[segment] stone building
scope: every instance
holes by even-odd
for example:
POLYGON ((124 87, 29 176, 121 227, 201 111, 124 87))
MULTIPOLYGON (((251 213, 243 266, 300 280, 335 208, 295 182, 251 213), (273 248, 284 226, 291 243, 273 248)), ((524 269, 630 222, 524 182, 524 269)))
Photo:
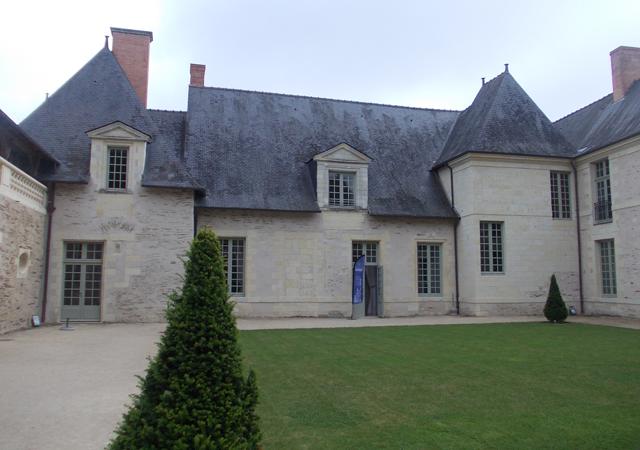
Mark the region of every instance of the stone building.
POLYGON ((31 322, 32 316, 38 314, 42 292, 41 287, 44 279, 45 255, 47 196, 47 187, 39 181, 48 173, 53 171, 58 161, 30 138, 10 118, 0 111, 0 334, 15 329, 27 327, 31 322))
MULTIPOLYGON (((20 124, 27 142, 51 161, 46 171, 32 175, 48 198, 48 236, 44 231, 44 204, 42 199, 29 248, 33 255, 28 289, 19 286, 20 248, 25 248, 10 227, 31 220, 15 212, 21 200, 0 195, 3 206, 0 243, 11 250, 2 260, 3 283, 15 290, 1 297, 0 312, 11 303, 50 322, 77 320, 138 322, 161 320, 167 294, 180 285, 181 259, 195 230, 209 226, 220 236, 230 289, 239 316, 266 317, 299 316, 351 316, 352 262, 364 253, 366 262, 366 314, 385 316, 452 314, 541 314, 552 273, 557 275, 565 300, 584 314, 613 314, 640 317, 640 251, 638 243, 640 215, 640 82, 640 48, 621 47, 611 53, 614 93, 552 124, 507 70, 483 85, 472 104, 463 111, 426 109, 219 88, 204 87, 205 66, 192 64, 187 111, 164 111, 147 108, 149 48, 153 38, 151 32, 112 28, 113 50, 105 47, 20 124)), ((2 315, 0 331, 26 325, 2 315)))

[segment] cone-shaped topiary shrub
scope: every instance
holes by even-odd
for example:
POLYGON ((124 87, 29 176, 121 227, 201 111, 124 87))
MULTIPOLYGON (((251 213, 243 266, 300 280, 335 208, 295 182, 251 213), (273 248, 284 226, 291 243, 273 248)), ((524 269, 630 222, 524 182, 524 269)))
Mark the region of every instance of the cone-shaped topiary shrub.
POLYGON ((168 326, 160 341, 157 356, 151 360, 145 377, 140 379, 140 394, 133 396, 133 404, 123 418, 110 445, 111 450, 128 449, 251 449, 257 447, 260 435, 255 410, 258 394, 255 376, 252 370, 246 379, 242 376, 241 357, 237 341, 237 331, 227 290, 223 262, 217 237, 211 230, 199 231, 191 246, 185 265, 185 276, 182 291, 171 296, 167 310, 168 326))
POLYGON ((544 316, 551 322, 562 322, 568 317, 568 310, 562 298, 556 279, 555 275, 552 275, 548 296, 544 309, 544 316))

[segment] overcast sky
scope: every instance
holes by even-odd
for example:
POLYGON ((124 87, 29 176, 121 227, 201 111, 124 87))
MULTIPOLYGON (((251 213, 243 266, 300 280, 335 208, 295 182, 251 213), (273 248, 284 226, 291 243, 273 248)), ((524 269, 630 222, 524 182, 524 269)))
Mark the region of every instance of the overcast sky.
POLYGON ((207 64, 205 85, 434 108, 463 109, 473 101, 483 76, 489 79, 504 71, 503 63, 510 63, 510 72, 553 121, 611 92, 609 52, 620 45, 640 46, 640 0, 578 1, 399 1, 242 0, 174 1, 128 0, 79 1, 63 0, 42 1, 22 0, 3 3, 0 30, 0 107, 18 123, 86 63, 102 46, 111 26, 152 31, 149 108, 185 110, 190 62, 207 64))

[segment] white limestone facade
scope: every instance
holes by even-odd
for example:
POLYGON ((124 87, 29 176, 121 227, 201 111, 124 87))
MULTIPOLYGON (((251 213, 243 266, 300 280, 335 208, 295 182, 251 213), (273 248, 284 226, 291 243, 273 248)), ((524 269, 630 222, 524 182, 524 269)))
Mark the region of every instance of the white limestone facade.
POLYGON ((366 211, 324 209, 318 213, 301 213, 208 209, 197 209, 197 228, 210 227, 221 238, 241 238, 245 240, 244 294, 233 297, 239 317, 278 317, 311 316, 351 317, 352 309, 352 243, 357 240, 378 242, 378 265, 382 267, 382 299, 384 316, 437 315, 455 311, 454 292, 453 222, 444 220, 370 216, 366 211), (442 293, 437 296, 420 296, 417 287, 417 245, 422 242, 442 245, 442 293))
POLYGON ((576 161, 579 182, 582 254, 583 289, 586 314, 618 315, 630 317, 640 317, 640 182, 640 137, 636 137, 580 157, 576 161), (608 159, 610 173, 612 218, 608 221, 598 221, 594 214, 594 205, 597 201, 595 182, 595 164, 608 159), (612 241, 615 252, 616 293, 605 293, 603 287, 603 268, 600 247, 602 241, 612 241))
POLYGON ((461 315, 542 315, 552 274, 556 275, 565 302, 579 309, 578 251, 572 167, 570 161, 565 159, 484 154, 468 154, 450 162, 451 172, 447 166, 438 171, 443 188, 451 201, 451 177, 452 172, 455 208, 460 216, 458 232, 458 254, 460 303, 461 315), (503 223, 503 270, 495 274, 481 271, 480 225, 482 221, 503 223), (571 219, 552 218, 550 176, 552 171, 569 173, 571 219))
POLYGON ((91 140, 90 179, 88 184, 74 184, 56 183, 50 252, 50 263, 46 318, 49 323, 66 320, 63 307, 65 260, 65 243, 103 243, 100 311, 95 320, 106 322, 146 322, 163 321, 167 295, 180 286, 183 269, 181 258, 185 255, 193 235, 193 191, 187 190, 142 187, 141 180, 144 167, 147 136, 121 123, 116 123, 90 133, 91 140), (107 186, 107 152, 110 147, 126 148, 128 155, 127 171, 128 181, 125 190, 109 190, 107 186))

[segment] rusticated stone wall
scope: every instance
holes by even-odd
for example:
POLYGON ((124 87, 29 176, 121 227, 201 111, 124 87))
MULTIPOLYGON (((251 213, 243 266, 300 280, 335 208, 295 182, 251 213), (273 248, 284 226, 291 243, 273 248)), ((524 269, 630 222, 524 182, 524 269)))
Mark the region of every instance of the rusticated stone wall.
POLYGON ((43 264, 43 243, 44 237, 45 217, 43 213, 13 199, 0 195, 0 334, 30 326, 31 315, 38 314, 43 264))

